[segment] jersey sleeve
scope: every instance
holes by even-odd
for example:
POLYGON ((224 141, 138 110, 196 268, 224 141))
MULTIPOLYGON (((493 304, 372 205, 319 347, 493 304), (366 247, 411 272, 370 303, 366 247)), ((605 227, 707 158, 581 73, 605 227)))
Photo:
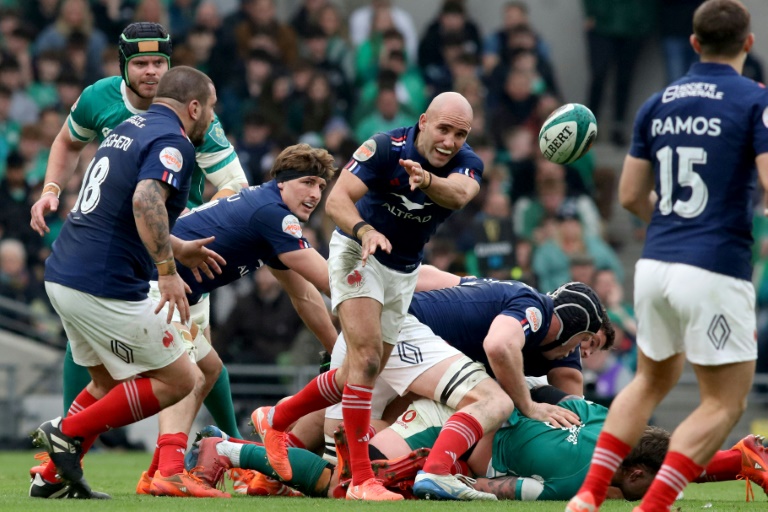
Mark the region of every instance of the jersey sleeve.
POLYGON ((462 174, 471 178, 478 182, 479 185, 482 180, 482 176, 484 169, 484 165, 481 159, 466 145, 462 150, 463 155, 458 165, 451 170, 448 174, 462 174))
POLYGON ((181 190, 185 180, 189 179, 195 166, 194 147, 188 139, 179 135, 166 135, 153 140, 147 149, 139 171, 137 181, 153 179, 167 183, 176 190, 181 190))
POLYGON ((369 189, 377 189, 389 182, 389 176, 392 172, 389 161, 390 144, 390 137, 384 133, 379 133, 366 141, 356 150, 348 164, 344 167, 364 182, 369 189))
POLYGON ((94 116, 92 105, 94 92, 93 85, 86 88, 71 108, 67 121, 70 137, 74 140, 86 143, 94 139, 97 136, 96 127, 93 122, 94 116))
POLYGON ((267 261, 269 266, 280 270, 288 269, 276 257, 281 254, 311 247, 307 239, 303 237, 302 228, 298 218, 287 209, 276 204, 270 204, 258 209, 252 216, 250 220, 250 229, 258 232, 261 237, 265 238, 273 249, 275 257, 267 261))
POLYGON ((629 154, 633 157, 649 161, 654 160, 650 154, 650 148, 647 137, 648 133, 648 123, 651 117, 650 112, 652 106, 655 102, 656 96, 654 96, 639 108, 634 122, 632 140, 629 154))
POLYGON ((757 100, 753 112, 752 123, 754 132, 753 143, 753 148, 757 156, 768 152, 768 89, 759 84, 759 90, 757 100))

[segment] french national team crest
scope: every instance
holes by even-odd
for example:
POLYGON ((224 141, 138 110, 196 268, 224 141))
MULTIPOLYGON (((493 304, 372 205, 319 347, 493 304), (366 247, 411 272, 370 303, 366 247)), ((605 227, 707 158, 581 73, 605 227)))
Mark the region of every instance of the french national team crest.
POLYGON ((347 283, 351 286, 358 287, 362 286, 363 277, 359 270, 356 269, 347 276, 347 283))

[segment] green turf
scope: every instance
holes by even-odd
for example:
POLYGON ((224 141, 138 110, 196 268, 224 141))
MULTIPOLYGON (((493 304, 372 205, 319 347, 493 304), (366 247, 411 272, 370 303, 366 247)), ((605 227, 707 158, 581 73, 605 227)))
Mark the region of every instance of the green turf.
MULTIPOLYGON (((264 498, 237 496, 230 500, 160 498, 137 496, 133 493, 138 478, 151 459, 148 454, 110 452, 94 453, 87 457, 85 467, 86 476, 93 488, 110 493, 114 498, 110 501, 52 500, 32 499, 28 497, 28 469, 35 463, 32 452, 0 452, 0 511, 13 510, 40 510, 71 511, 90 510, 115 511, 148 511, 150 506, 155 511, 209 512, 213 510, 236 510, 266 512, 294 512, 352 510, 374 510, 387 509, 408 512, 421 512, 465 510, 509 511, 563 511, 565 502, 501 502, 497 503, 413 502, 383 504, 300 498, 264 498)), ((743 482, 729 482, 721 484, 691 485, 685 492, 685 498, 675 505, 682 511, 755 511, 768 509, 768 501, 760 488, 753 485, 758 502, 744 503, 745 491, 743 482)), ((609 502, 600 509, 606 511, 632 511, 633 504, 625 502, 609 502)))

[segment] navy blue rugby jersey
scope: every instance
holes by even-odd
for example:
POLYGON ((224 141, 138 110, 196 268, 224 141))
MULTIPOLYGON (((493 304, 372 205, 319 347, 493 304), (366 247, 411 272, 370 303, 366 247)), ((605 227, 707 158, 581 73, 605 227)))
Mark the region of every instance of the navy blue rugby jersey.
POLYGON ((655 190, 659 197, 649 228, 642 257, 661 261, 687 264, 740 279, 751 280, 752 202, 756 180, 755 157, 768 151, 768 94, 762 85, 741 76, 731 66, 714 63, 695 63, 685 76, 650 98, 639 110, 635 123, 630 155, 652 162, 655 176, 655 190))
POLYGON ((482 279, 464 283, 455 287, 415 293, 408 312, 428 326, 440 337, 473 360, 483 363, 490 374, 493 374, 483 347, 483 342, 495 318, 500 314, 512 317, 521 323, 526 340, 523 350, 525 376, 543 376, 554 367, 569 367, 581 370, 580 351, 575 351, 565 358, 551 361, 543 357, 539 349, 550 327, 554 309, 552 299, 523 283, 516 281, 502 281, 482 279))
POLYGON ((265 265, 281 270, 288 268, 279 261, 278 255, 297 250, 309 248, 310 244, 303 236, 300 222, 283 201, 277 183, 273 180, 264 184, 243 189, 240 193, 201 205, 179 218, 172 233, 182 240, 192 240, 215 236, 215 240, 207 247, 221 255, 228 263, 222 267, 222 273, 211 279, 203 275, 203 283, 198 283, 190 270, 182 265, 178 265, 179 273, 193 292, 188 297, 190 304, 198 303, 203 294, 236 280, 265 265))
POLYGON ((437 205, 421 190, 410 191, 408 172, 398 163, 400 158, 416 161, 426 170, 439 177, 445 177, 454 173, 461 173, 480 182, 483 170, 483 163, 466 142, 444 167, 438 168, 431 166, 427 160, 419 154, 414 144, 419 131, 417 126, 399 128, 388 132, 376 134, 359 148, 345 167, 367 185, 368 191, 356 204, 357 209, 363 219, 387 237, 392 245, 391 255, 379 250, 373 255, 381 263, 396 270, 411 272, 422 260, 424 245, 442 222, 450 216, 453 210, 437 205))
POLYGON ((190 179, 195 166, 195 148, 184 132, 182 123, 172 110, 162 105, 152 105, 146 113, 131 117, 116 127, 101 143, 85 174, 77 201, 54 244, 52 253, 46 262, 45 279, 96 296, 131 301, 143 300, 147 295, 154 264, 139 236, 134 218, 132 201, 136 186, 141 181, 149 179, 159 180, 169 185, 171 192, 166 202, 170 228, 185 207, 190 187, 190 179))

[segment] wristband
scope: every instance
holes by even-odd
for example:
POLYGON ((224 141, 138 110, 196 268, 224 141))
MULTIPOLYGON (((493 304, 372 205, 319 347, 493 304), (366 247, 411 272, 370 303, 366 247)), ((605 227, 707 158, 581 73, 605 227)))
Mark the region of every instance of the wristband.
POLYGON ((176 274, 176 269, 175 260, 172 256, 171 258, 157 262, 155 264, 158 270, 158 276, 165 276, 172 275, 176 274))
MULTIPOLYGON (((427 173, 425 174, 429 176, 429 179, 426 186, 419 186, 418 188, 421 190, 425 190, 431 186, 432 181, 433 177, 432 178, 432 173, 428 171, 424 171, 427 173)), ((422 184, 424 183, 423 181, 422 184)))
POLYGON ((55 194, 58 199, 62 192, 61 188, 57 183, 53 182, 49 182, 45 184, 41 194, 41 197, 46 194, 50 193, 55 194))
POLYGON ((362 229, 366 227, 367 227, 371 228, 363 232, 363 234, 368 231, 374 229, 370 224, 365 221, 361 221, 354 225, 353 230, 353 236, 359 240, 362 238, 362 234, 358 235, 358 232, 362 229))

